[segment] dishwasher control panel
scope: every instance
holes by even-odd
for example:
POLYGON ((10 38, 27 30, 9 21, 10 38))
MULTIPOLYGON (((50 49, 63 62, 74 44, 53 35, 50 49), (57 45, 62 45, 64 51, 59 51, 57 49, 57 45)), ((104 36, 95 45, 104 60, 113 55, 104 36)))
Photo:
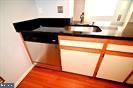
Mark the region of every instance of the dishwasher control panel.
POLYGON ((58 34, 56 33, 42 32, 44 33, 40 32, 22 32, 22 34, 24 41, 28 41, 35 42, 45 43, 58 44, 58 34))

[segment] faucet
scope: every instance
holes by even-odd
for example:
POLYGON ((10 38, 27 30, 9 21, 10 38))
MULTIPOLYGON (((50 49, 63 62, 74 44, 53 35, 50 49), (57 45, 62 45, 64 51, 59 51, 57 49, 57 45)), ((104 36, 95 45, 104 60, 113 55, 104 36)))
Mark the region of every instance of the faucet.
POLYGON ((94 23, 96 22, 92 22, 92 25, 96 24, 94 23))
POLYGON ((80 20, 81 18, 80 23, 83 23, 84 19, 84 13, 83 11, 81 15, 80 16, 80 20))

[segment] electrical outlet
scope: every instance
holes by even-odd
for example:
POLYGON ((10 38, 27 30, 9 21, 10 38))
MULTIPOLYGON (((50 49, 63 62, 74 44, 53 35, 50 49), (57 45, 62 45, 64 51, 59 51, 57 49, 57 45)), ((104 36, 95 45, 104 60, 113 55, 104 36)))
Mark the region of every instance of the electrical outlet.
POLYGON ((63 13, 63 6, 57 6, 57 12, 59 13, 63 13))
POLYGON ((122 16, 123 15, 118 15, 117 20, 118 21, 120 21, 122 16))

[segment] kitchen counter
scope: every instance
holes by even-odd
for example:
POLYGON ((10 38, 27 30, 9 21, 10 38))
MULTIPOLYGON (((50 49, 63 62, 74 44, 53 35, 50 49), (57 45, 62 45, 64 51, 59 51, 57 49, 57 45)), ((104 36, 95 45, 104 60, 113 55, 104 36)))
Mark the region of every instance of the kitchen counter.
POLYGON ((71 31, 76 28, 84 30, 86 30, 85 28, 87 27, 75 26, 68 26, 70 27, 66 26, 68 27, 40 27, 31 31, 23 31, 21 32, 25 33, 27 32, 40 34, 45 33, 52 33, 60 35, 64 35, 75 36, 84 37, 88 37, 103 38, 109 38, 113 39, 128 40, 133 40, 133 35, 131 36, 130 34, 128 37, 128 34, 125 35, 121 32, 115 29, 113 29, 101 28, 102 31, 100 32, 95 32, 91 31, 87 32, 79 32, 71 31))
POLYGON ((27 37, 29 41, 31 37, 36 36, 36 38, 33 38, 36 40, 37 37, 40 37, 41 39, 39 40, 42 40, 42 38, 46 37, 45 35, 47 35, 46 40, 49 36, 48 37, 49 33, 51 37, 54 33, 56 35, 53 37, 60 35, 78 36, 81 37, 87 37, 104 38, 118 39, 125 40, 133 40, 133 33, 128 31, 129 32, 125 31, 127 32, 121 32, 115 29, 111 28, 104 27, 100 27, 100 29, 103 31, 99 32, 95 32, 90 29, 90 30, 86 32, 87 31, 81 32, 73 31, 75 28, 79 30, 86 30, 86 27, 90 24, 83 23, 83 25, 79 24, 72 22, 74 23, 69 22, 72 20, 69 18, 38 18, 36 19, 28 20, 20 22, 14 23, 13 24, 16 30, 16 32, 22 32, 22 34, 25 40, 27 40, 27 37), (67 26, 66 28, 66 25, 70 25, 69 27, 67 26))

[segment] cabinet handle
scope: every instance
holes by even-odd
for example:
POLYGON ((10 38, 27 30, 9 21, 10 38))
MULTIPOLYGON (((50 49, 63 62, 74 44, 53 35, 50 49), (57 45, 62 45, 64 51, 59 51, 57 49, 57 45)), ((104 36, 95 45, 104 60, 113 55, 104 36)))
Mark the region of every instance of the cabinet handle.
POLYGON ((52 40, 52 42, 55 42, 57 40, 52 40))

